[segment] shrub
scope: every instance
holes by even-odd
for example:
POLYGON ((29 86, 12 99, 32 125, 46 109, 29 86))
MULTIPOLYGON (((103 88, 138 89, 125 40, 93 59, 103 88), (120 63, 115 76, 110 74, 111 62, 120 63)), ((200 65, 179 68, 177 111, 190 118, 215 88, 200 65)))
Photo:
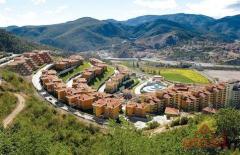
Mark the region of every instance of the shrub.
POLYGON ((180 125, 184 125, 188 124, 188 118, 186 117, 181 117, 179 123, 180 125))
POLYGON ((154 121, 149 123, 148 124, 147 130, 148 129, 154 129, 160 126, 160 124, 158 122, 154 121))
POLYGON ((177 118, 175 121, 174 119, 170 125, 170 127, 172 127, 180 125, 179 122, 180 122, 180 118, 177 118))

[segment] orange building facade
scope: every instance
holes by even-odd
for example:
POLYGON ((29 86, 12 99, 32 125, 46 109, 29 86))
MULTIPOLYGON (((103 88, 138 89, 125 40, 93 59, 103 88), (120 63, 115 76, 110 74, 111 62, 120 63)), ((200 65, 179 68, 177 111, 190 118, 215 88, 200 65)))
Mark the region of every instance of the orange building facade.
POLYGON ((113 118, 113 119, 118 118, 122 103, 121 100, 112 98, 112 96, 104 93, 100 93, 93 89, 87 84, 89 81, 97 76, 100 76, 106 70, 107 66, 107 65, 96 59, 93 59, 95 65, 92 67, 83 71, 82 76, 78 78, 73 80, 73 83, 71 88, 67 88, 65 83, 60 79, 58 78, 57 73, 55 70, 51 70, 45 71, 42 73, 41 80, 43 86, 45 90, 52 94, 56 97, 61 101, 66 103, 72 107, 74 107, 83 110, 93 110, 93 111, 96 116, 96 117, 113 118))
POLYGON ((30 75, 35 71, 41 66, 44 64, 52 62, 52 59, 48 51, 36 51, 34 52, 28 53, 24 53, 23 56, 19 57, 16 57, 13 62, 8 65, 9 66, 16 72, 24 76, 26 76, 30 75))
POLYGON ((166 90, 159 91, 155 93, 150 93, 141 95, 140 98, 141 99, 140 103, 130 104, 126 106, 126 111, 128 116, 135 116, 146 117, 147 114, 151 114, 162 113, 166 110, 166 107, 176 109, 187 112, 201 112, 204 108, 209 107, 216 109, 219 109, 225 107, 227 102, 227 84, 222 83, 218 84, 214 84, 203 87, 198 88, 184 85, 176 85, 173 87, 166 90), (141 114, 135 112, 137 108, 140 108, 141 114), (145 110, 149 108, 149 111, 145 110))

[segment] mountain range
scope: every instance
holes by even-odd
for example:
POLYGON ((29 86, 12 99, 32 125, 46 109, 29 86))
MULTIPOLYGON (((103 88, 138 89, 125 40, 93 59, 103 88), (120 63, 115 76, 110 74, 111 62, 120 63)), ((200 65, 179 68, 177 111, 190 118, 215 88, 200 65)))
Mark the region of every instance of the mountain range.
POLYGON ((113 19, 105 20, 99 20, 88 17, 81 18, 74 21, 59 24, 36 26, 24 26, 22 27, 12 26, 5 28, 8 32, 35 42, 63 49, 67 51, 83 51, 105 49, 114 49, 114 47, 121 47, 126 45, 131 48, 136 47, 146 49, 150 48, 153 49, 160 49, 167 46, 170 46, 194 40, 198 41, 210 41, 208 40, 219 42, 233 42, 236 40, 240 40, 240 15, 225 17, 220 19, 216 19, 203 15, 185 14, 162 15, 152 15, 142 16, 124 21, 117 21, 113 19))

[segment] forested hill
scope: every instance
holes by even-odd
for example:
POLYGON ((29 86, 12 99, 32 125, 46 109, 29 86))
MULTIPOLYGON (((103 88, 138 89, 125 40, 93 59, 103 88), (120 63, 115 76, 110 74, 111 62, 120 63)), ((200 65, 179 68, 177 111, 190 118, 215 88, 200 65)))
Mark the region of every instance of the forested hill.
POLYGON ((0 29, 0 51, 10 52, 13 53, 21 53, 32 50, 36 49, 40 49, 44 48, 44 47, 35 43, 30 42, 13 35, 9 33, 2 29, 0 29))
POLYGON ((195 40, 196 41, 203 41, 207 42, 211 41, 216 42, 233 42, 240 39, 240 15, 233 16, 220 19, 216 19, 202 15, 186 14, 172 14, 174 15, 152 16, 143 16, 127 20, 128 21, 104 20, 99 20, 87 17, 64 23, 51 25, 18 27, 14 26, 5 28, 6 30, 16 35, 44 44, 70 51, 83 51, 103 49, 111 49, 114 47, 129 48, 125 45, 130 45, 130 48, 138 47, 149 49, 149 48, 158 49, 168 46, 173 46, 179 43, 183 43, 195 40))

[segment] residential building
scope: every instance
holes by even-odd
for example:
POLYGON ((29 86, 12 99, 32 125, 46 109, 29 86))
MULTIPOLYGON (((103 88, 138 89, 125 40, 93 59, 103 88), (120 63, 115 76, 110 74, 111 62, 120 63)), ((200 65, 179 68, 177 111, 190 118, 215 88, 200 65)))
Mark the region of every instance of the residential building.
POLYGON ((70 57, 66 59, 62 59, 56 62, 55 62, 54 66, 56 70, 60 71, 68 69, 72 67, 76 67, 83 64, 83 60, 85 60, 79 55, 74 55, 70 56, 70 57))
MULTIPOLYGON (((144 103, 148 105, 149 111, 148 113, 163 113, 166 107, 171 108, 181 110, 187 112, 200 112, 209 108, 218 109, 225 107, 225 105, 227 98, 227 85, 223 83, 219 83, 221 84, 213 84, 205 86, 190 86, 186 85, 178 84, 165 90, 158 91, 155 93, 150 93, 144 94, 139 97, 140 99, 140 103, 138 107, 142 107, 140 105, 144 103)), ((238 85, 234 87, 233 88, 231 94, 235 96, 236 102, 236 103, 240 103, 238 101, 239 85, 238 85)), ((131 104, 127 107, 128 113, 128 115, 131 115, 139 116, 139 114, 137 115, 133 112, 134 107, 138 105, 131 104)))
POLYGON ((24 55, 20 57, 16 57, 13 62, 8 65, 16 72, 24 76, 26 76, 30 75, 35 71, 39 68, 38 67, 44 64, 52 62, 52 60, 50 54, 46 51, 35 51, 37 52, 26 53, 22 54, 24 55))
POLYGON ((127 104, 126 107, 126 115, 130 117, 136 116, 137 117, 146 117, 146 116, 150 111, 150 105, 145 103, 141 103, 131 102, 127 104))
POLYGON ((227 89, 227 96, 228 96, 227 100, 228 106, 233 106, 239 108, 240 108, 240 81, 236 80, 235 80, 228 82, 227 89))
POLYGON ((102 98, 104 99, 100 99, 93 104, 93 111, 96 116, 96 117, 100 117, 109 118, 115 119, 119 117, 119 113, 121 110, 122 101, 121 99, 111 98, 102 98))
POLYGON ((205 107, 207 108, 203 108, 202 111, 204 114, 216 114, 217 112, 217 110, 213 108, 209 107, 205 107))
POLYGON ((212 107, 217 109, 222 108, 226 106, 227 98, 227 88, 225 84, 221 83, 221 84, 210 85, 206 87, 206 90, 210 92, 210 103, 212 106, 212 107))
POLYGON ((118 71, 119 73, 112 77, 106 82, 106 85, 105 92, 113 94, 114 93, 118 91, 119 87, 121 87, 122 83, 127 80, 129 79, 130 75, 130 73, 128 69, 124 66, 117 66, 118 71))
POLYGON ((180 113, 179 109, 168 107, 166 107, 165 110, 165 112, 163 112, 167 115, 168 119, 169 117, 173 117, 180 116, 180 113))

